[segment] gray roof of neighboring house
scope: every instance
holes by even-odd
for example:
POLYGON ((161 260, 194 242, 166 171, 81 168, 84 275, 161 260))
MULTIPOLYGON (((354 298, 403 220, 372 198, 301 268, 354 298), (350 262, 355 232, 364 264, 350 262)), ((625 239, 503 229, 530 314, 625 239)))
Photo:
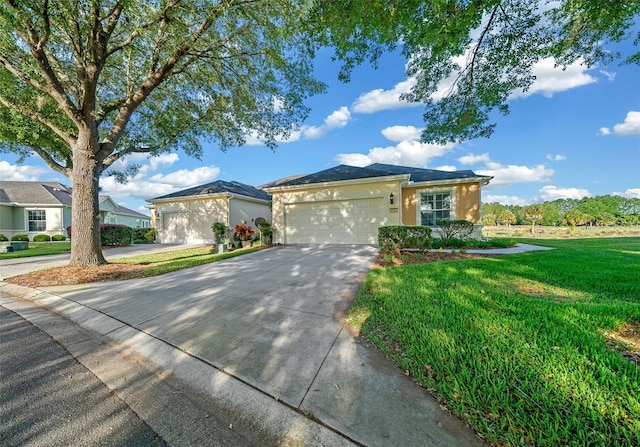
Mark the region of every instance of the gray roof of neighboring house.
POLYGON ((283 179, 261 186, 264 188, 270 188, 284 186, 292 186, 368 178, 372 178, 408 174, 410 175, 410 180, 414 182, 421 182, 447 180, 468 179, 484 177, 476 175, 473 171, 469 170, 457 171, 444 171, 383 164, 373 164, 365 167, 359 167, 344 165, 339 165, 335 167, 315 173, 304 176, 297 177, 290 180, 283 179))
POLYGON ((16 203, 22 205, 54 205, 71 206, 71 188, 63 185, 57 182, 40 182, 18 181, 0 181, 0 202, 5 203, 16 203))
POLYGON ((225 193, 263 200, 267 201, 271 200, 271 195, 261 190, 249 185, 234 181, 230 182, 219 180, 214 182, 194 187, 152 199, 147 200, 151 202, 157 200, 175 198, 190 197, 204 195, 208 195, 225 193))
POLYGON ((109 198, 114 205, 114 212, 118 214, 124 215, 128 215, 134 217, 150 219, 150 216, 144 214, 134 210, 119 205, 108 196, 99 196, 100 203, 101 202, 109 198))

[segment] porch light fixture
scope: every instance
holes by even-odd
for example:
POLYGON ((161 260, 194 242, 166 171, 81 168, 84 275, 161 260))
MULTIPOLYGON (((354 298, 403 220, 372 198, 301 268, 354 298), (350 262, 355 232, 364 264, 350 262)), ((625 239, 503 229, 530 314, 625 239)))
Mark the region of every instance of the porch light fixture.
POLYGON ((394 195, 392 192, 389 196, 389 202, 392 206, 394 203, 394 195))

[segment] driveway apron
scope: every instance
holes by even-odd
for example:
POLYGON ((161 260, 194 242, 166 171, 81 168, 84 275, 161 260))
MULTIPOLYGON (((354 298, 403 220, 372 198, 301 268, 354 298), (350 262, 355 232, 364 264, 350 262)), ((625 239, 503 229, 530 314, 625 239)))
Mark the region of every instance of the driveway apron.
POLYGON ((480 445, 478 438, 459 421, 440 409, 439 405, 373 348, 365 345, 364 341, 350 333, 344 319, 375 257, 377 249, 370 246, 328 246, 281 246, 198 267, 149 278, 117 282, 45 288, 48 292, 95 309, 171 344, 209 363, 291 406, 311 414, 335 429, 366 445, 397 445, 401 438, 403 445, 480 445))

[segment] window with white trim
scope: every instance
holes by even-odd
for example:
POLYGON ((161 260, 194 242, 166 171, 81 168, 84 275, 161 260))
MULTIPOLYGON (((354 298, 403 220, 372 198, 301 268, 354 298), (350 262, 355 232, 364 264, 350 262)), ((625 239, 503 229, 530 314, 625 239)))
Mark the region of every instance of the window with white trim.
POLYGON ((418 209, 420 225, 427 226, 437 226, 437 221, 444 220, 451 220, 455 218, 455 194, 454 189, 447 189, 445 190, 431 190, 419 192, 419 207, 418 209))
POLYGON ((46 231, 46 210, 28 210, 28 226, 30 232, 41 231, 46 231))

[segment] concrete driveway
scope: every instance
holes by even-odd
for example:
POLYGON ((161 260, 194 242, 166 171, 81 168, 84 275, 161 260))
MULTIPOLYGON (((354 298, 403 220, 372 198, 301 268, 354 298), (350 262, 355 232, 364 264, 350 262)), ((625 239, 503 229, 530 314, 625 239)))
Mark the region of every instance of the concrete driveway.
POLYGON ((96 310, 114 320, 113 333, 136 329, 163 341, 219 369, 300 411, 310 414, 329 427, 364 445, 481 446, 473 432, 460 421, 441 409, 438 403, 408 378, 379 352, 351 333, 344 319, 377 253, 377 248, 370 246, 281 246, 198 267, 149 278, 118 282, 44 288, 45 292, 96 310))

